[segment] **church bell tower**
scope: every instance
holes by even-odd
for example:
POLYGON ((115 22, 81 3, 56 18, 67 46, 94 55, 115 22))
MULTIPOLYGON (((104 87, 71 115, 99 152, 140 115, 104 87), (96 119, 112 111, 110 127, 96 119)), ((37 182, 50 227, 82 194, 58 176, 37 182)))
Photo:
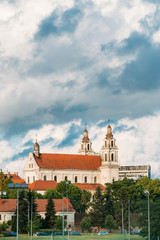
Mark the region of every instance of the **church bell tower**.
POLYGON ((112 131, 112 129, 110 125, 108 125, 107 128, 107 133, 104 139, 104 143, 102 147, 101 152, 102 164, 100 168, 101 168, 101 173, 102 184, 106 184, 104 183, 109 182, 111 183, 114 180, 118 180, 119 169, 118 158, 118 148, 116 145, 116 140, 113 136, 112 131))
POLYGON ((79 153, 83 155, 94 155, 94 151, 92 149, 92 144, 90 140, 89 141, 88 132, 86 128, 85 127, 84 133, 81 144, 81 147, 78 152, 79 153))
POLYGON ((34 153, 36 157, 39 157, 40 155, 40 147, 38 143, 37 142, 37 138, 33 147, 34 149, 34 153))

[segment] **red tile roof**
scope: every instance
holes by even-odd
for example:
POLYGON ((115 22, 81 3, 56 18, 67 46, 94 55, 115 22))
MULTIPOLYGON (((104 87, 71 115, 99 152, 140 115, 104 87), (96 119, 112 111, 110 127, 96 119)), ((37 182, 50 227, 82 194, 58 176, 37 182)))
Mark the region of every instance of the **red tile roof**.
POLYGON ((92 184, 86 183, 75 183, 76 186, 82 190, 96 190, 99 185, 101 189, 104 190, 105 190, 105 187, 101 184, 96 183, 92 184))
POLYGON ((15 183, 25 183, 25 180, 23 179, 19 176, 18 177, 18 173, 11 174, 10 171, 8 174, 4 174, 5 179, 10 177, 14 184, 15 183))
MULTIPOLYGON (((15 199, 2 199, 2 203, 0 203, 0 212, 15 212, 17 204, 17 200, 15 199)), ((36 199, 37 207, 37 212, 45 212, 46 210, 47 199, 36 199)), ((62 203, 62 199, 54 199, 55 205, 55 210, 56 212, 61 211, 59 212, 63 211, 62 203)), ((76 212, 75 211, 72 206, 70 202, 70 200, 68 200, 68 210, 72 212, 76 212)), ((64 211, 67 211, 67 200, 68 199, 64 198, 64 211)))
POLYGON ((41 153, 39 159, 38 157, 34 155, 36 161, 39 167, 45 169, 64 169, 88 170, 97 170, 101 165, 101 160, 100 156, 96 156, 90 155, 91 156, 85 155, 80 155, 62 154, 47 154, 43 153, 42 155, 41 153))
POLYGON ((55 189, 57 185, 57 182, 56 181, 48 180, 47 181, 41 180, 37 180, 31 184, 28 184, 28 188, 32 190, 46 190, 52 188, 50 189, 55 189))
MULTIPOLYGON (((28 184, 28 188, 32 190, 36 190, 34 191, 40 190, 45 191, 50 188, 53 189, 55 189, 58 183, 55 181, 49 180, 43 181, 45 180, 38 180, 32 183, 33 184, 28 184)), ((102 190, 105 190, 105 187, 101 184, 96 183, 92 184, 88 183, 72 183, 82 190, 96 190, 97 187, 100 186, 102 190)))

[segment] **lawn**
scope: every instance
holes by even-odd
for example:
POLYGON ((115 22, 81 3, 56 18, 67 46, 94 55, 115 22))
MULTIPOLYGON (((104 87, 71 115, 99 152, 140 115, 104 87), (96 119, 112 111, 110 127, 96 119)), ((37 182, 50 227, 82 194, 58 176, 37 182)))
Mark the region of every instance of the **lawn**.
MULTIPOLYGON (((96 234, 84 234, 81 236, 69 236, 69 239, 74 240, 98 240, 96 239, 105 240, 125 240, 125 236, 120 234, 110 233, 109 235, 103 236, 99 236, 96 234)), ((39 240, 50 240, 51 238, 51 236, 33 236, 32 239, 39 240)), ((145 239, 137 235, 131 235, 130 238, 132 240, 143 240, 145 239)), ((29 240, 32 238, 25 235, 19 235, 19 240, 29 240)), ((18 238, 14 237, 1 237, 0 240, 5 240, 10 239, 15 240, 18 238)), ((63 236, 54 236, 53 240, 62 240, 63 238, 63 236)), ((65 236, 65 240, 68 240, 68 236, 65 236)), ((126 240, 129 239, 127 235, 126 237, 126 240)))

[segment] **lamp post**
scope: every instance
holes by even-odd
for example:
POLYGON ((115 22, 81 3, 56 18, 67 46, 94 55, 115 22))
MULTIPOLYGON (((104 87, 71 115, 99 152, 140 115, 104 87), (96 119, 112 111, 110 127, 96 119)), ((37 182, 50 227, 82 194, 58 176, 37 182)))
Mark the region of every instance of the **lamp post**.
POLYGON ((121 203, 122 207, 122 235, 124 232, 124 225, 123 212, 123 205, 122 201, 118 200, 117 201, 121 203))
POLYGON ((128 197, 128 228, 129 240, 130 240, 130 197, 128 197))
POLYGON ((62 193, 62 203, 63 217, 63 240, 64 240, 64 197, 62 193))
POLYGON ((68 240, 69 240, 69 222, 68 219, 69 221, 68 216, 68 186, 69 182, 67 180, 66 182, 66 191, 67 205, 67 222, 68 236, 68 240))
POLYGON ((22 184, 16 183, 14 186, 14 183, 9 183, 8 186, 9 189, 15 190, 16 188, 17 194, 17 240, 19 239, 19 234, 18 236, 19 232, 19 190, 25 189, 28 188, 28 184, 25 184, 25 183, 21 185, 22 184))
POLYGON ((150 240, 150 204, 149 200, 150 192, 149 191, 145 189, 144 192, 148 197, 148 240, 150 240))

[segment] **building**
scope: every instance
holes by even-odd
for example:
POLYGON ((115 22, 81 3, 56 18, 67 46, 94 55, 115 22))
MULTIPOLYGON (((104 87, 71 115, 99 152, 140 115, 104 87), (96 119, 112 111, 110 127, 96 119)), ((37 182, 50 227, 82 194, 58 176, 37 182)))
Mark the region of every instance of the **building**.
POLYGON ((136 180, 145 176, 149 176, 147 177, 151 178, 151 169, 150 165, 138 165, 136 166, 120 166, 119 169, 119 179, 121 180, 125 178, 125 177, 131 179, 136 180))
MULTIPOLYGON (((13 215, 14 217, 14 212, 16 211, 17 201, 17 199, 0 199, 0 223, 5 222, 9 221, 7 220, 12 220, 13 215)), ((62 199, 54 199, 56 215, 59 216, 63 216, 63 207, 64 205, 64 217, 66 221, 67 219, 67 200, 68 199, 64 198, 64 204, 63 204, 62 199)), ((47 203, 47 199, 36 199, 35 201, 37 205, 37 213, 43 218, 45 218, 46 208, 47 203)), ((74 217, 75 211, 72 206, 69 199, 68 200, 68 223, 72 228, 74 225, 74 217)))
MULTIPOLYGON (((46 191, 48 189, 55 189, 58 184, 56 181, 49 180, 43 181, 45 180, 36 180, 36 181, 30 184, 28 184, 28 189, 36 191, 36 192, 41 194, 43 195, 46 191)), ((95 183, 91 184, 87 183, 74 183, 74 185, 76 185, 79 189, 84 190, 90 191, 92 195, 96 192, 97 187, 100 186, 100 187, 104 192, 105 188, 103 185, 95 183)))
MULTIPOLYGON (((118 160, 118 148, 116 144, 116 140, 112 133, 112 129, 110 125, 108 125, 106 135, 103 141, 103 144, 99 155, 95 154, 92 148, 92 144, 88 136, 88 132, 85 128, 81 144, 80 145, 79 154, 62 154, 40 153, 40 147, 37 141, 35 142, 33 152, 34 153, 30 152, 27 160, 23 170, 23 176, 24 180, 28 183, 32 183, 38 180, 46 180, 59 182, 65 180, 69 180, 73 183, 86 184, 86 183, 93 184, 100 184, 105 185, 105 183, 110 183, 114 180, 122 179, 122 178, 127 176, 128 172, 123 171, 123 176, 118 160)), ((140 175, 144 176, 145 174, 149 176, 147 172, 140 173, 139 169, 139 177, 140 175)), ((135 169, 133 165, 131 172, 135 172, 135 169)))

